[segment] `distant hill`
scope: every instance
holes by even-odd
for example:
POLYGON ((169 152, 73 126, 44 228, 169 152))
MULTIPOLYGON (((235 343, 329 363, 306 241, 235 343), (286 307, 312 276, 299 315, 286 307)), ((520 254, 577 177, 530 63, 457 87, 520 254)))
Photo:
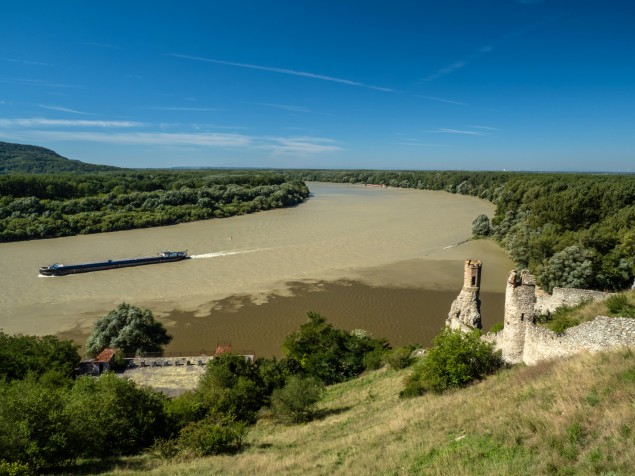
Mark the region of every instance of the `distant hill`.
POLYGON ((3 142, 0 142, 0 174, 27 173, 35 174, 68 172, 83 173, 100 172, 120 170, 116 167, 90 164, 75 160, 68 159, 58 154, 51 150, 42 147, 3 142))

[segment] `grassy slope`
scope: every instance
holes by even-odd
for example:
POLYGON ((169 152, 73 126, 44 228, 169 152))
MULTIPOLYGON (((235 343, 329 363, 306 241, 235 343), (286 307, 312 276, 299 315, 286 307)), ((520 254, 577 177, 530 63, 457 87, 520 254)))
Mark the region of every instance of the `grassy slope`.
POLYGON ((353 381, 331 387, 321 407, 321 419, 302 426, 281 426, 264 419, 250 432, 247 448, 239 455, 211 457, 187 462, 162 463, 148 458, 139 457, 123 461, 123 467, 144 468, 143 473, 136 473, 120 468, 116 474, 145 474, 164 475, 187 474, 451 474, 586 474, 593 473, 634 474, 635 466, 635 354, 632 350, 612 353, 578 356, 568 360, 531 367, 518 367, 501 373, 469 388, 440 396, 428 396, 400 401, 398 394, 407 371, 382 370, 369 373, 353 381))

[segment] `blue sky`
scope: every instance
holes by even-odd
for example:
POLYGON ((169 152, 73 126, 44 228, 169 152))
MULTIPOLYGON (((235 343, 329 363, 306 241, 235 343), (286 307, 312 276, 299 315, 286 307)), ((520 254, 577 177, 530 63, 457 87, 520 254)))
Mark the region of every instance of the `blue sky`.
POLYGON ((184 166, 419 169, 635 171, 635 6, 632 2, 571 0, 317 1, 161 1, 157 0, 99 1, 20 1, 3 2, 0 8, 0 140, 45 146, 75 160, 129 167, 161 167, 184 166))

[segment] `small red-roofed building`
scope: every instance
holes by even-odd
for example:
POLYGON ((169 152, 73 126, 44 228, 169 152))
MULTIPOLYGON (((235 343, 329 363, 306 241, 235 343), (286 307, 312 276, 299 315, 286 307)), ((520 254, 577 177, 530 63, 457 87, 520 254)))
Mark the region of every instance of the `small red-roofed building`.
POLYGON ((232 353, 232 346, 231 342, 220 341, 217 345, 214 355, 217 356, 223 354, 232 353))
POLYGON ((80 362, 78 371, 79 375, 87 375, 98 376, 107 371, 115 369, 115 357, 116 349, 110 348, 106 348, 93 359, 91 360, 80 362))

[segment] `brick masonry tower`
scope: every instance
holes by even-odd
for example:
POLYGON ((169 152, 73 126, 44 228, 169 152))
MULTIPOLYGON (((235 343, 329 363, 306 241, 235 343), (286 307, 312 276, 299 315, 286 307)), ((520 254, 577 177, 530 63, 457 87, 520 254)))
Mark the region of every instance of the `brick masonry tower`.
POLYGON ((463 331, 468 332, 474 329, 481 329, 480 298, 479 294, 480 290, 482 263, 478 260, 467 259, 464 265, 464 281, 462 290, 452 305, 446 321, 446 325, 453 329, 459 329, 463 331))

